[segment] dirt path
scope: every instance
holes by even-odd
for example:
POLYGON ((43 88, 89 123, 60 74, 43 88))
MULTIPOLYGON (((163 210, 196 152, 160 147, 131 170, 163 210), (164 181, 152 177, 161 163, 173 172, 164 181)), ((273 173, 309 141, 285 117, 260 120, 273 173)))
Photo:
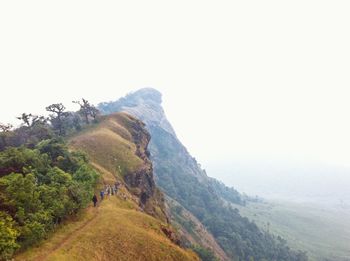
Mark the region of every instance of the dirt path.
POLYGON ((87 211, 92 211, 94 212, 93 217, 86 221, 78 227, 71 232, 60 241, 62 242, 60 242, 48 252, 41 255, 38 257, 34 259, 38 261, 43 261, 47 259, 50 255, 64 247, 66 244, 70 242, 74 239, 79 235, 81 234, 84 229, 88 226, 95 220, 99 213, 99 207, 96 208, 96 209, 92 207, 89 207, 87 211))

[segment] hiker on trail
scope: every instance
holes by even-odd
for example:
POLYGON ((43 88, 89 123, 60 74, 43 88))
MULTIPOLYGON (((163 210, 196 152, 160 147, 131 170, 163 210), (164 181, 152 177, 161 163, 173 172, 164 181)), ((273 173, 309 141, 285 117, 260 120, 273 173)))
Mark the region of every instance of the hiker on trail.
POLYGON ((97 197, 95 193, 92 199, 93 203, 94 203, 94 207, 96 207, 97 202, 97 200, 98 202, 97 197))
POLYGON ((105 187, 105 191, 104 192, 107 197, 105 198, 108 199, 110 195, 110 193, 109 188, 107 184, 105 187))
POLYGON ((101 189, 100 194, 101 200, 105 199, 104 198, 104 191, 102 190, 101 189))

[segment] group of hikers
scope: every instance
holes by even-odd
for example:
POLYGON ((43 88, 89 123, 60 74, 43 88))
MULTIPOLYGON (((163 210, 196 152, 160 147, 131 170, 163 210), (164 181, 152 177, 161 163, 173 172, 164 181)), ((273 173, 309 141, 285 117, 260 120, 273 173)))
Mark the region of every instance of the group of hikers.
MULTIPOLYGON (((113 185, 109 185, 109 184, 104 186, 104 190, 103 188, 100 192, 100 198, 101 202, 105 197, 108 197, 112 195, 117 195, 118 189, 121 183, 117 182, 113 185)), ((97 205, 98 199, 96 195, 95 193, 92 199, 95 208, 97 205)))

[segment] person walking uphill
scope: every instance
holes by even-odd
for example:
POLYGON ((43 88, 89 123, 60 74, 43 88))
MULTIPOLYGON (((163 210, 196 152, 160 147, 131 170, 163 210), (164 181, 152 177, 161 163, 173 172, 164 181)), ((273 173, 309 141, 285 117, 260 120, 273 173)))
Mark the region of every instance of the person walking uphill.
POLYGON ((95 208, 98 200, 96 195, 94 195, 92 199, 92 200, 94 204, 94 206, 95 208))

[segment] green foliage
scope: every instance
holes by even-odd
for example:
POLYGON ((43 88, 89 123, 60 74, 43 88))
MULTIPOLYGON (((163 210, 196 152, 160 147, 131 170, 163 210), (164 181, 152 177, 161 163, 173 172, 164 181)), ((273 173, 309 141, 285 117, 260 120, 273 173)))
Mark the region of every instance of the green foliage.
POLYGON ((91 123, 90 122, 89 118, 92 117, 94 122, 97 122, 97 117, 98 117, 100 112, 99 111, 95 106, 90 104, 86 99, 82 98, 82 101, 73 101, 73 103, 75 103, 79 105, 80 106, 80 110, 77 112, 80 114, 84 117, 86 125, 87 124, 91 123))
POLYGON ((31 172, 31 171, 35 165, 36 170, 40 172, 44 171, 48 168, 49 164, 47 156, 39 153, 41 152, 34 150, 28 149, 24 147, 16 148, 10 147, 4 151, 0 153, 0 177, 12 173, 21 173, 25 174, 31 172))
POLYGON ((211 249, 202 247, 198 245, 194 246, 192 246, 193 251, 196 252, 201 259, 203 261, 218 261, 220 260, 216 257, 211 249))
POLYGON ((33 149, 23 147, 17 148, 9 148, 0 153, 0 168, 3 176, 0 180, 0 227, 1 233, 5 233, 4 240, 1 244, 8 245, 2 249, 0 245, 1 255, 5 258, 11 255, 18 246, 25 248, 34 244, 45 238, 52 229, 64 219, 70 215, 76 214, 80 209, 86 207, 92 198, 93 192, 98 176, 96 172, 89 167, 86 156, 81 153, 77 153, 69 152, 67 147, 62 140, 45 140, 41 142, 33 149), (4 223, 8 228, 8 230, 1 229, 4 223))
POLYGON ((0 260, 6 260, 10 258, 13 254, 15 250, 19 248, 19 246, 16 242, 16 238, 18 237, 19 233, 19 231, 14 228, 14 222, 12 218, 8 215, 6 213, 0 212, 0 260))
POLYGON ((228 187, 223 183, 213 178, 209 178, 209 183, 211 187, 215 192, 216 194, 220 196, 224 199, 232 203, 240 205, 245 205, 246 203, 242 196, 238 191, 231 187, 228 187))
MULTIPOLYGON (((13 129, 12 124, 4 124, 0 123, 0 151, 3 151, 7 147, 17 147, 24 146, 29 148, 33 148, 41 141, 58 137, 64 137, 72 135, 78 131, 82 130, 87 124, 90 124, 90 120, 84 121, 85 116, 81 114, 81 109, 77 112, 71 112, 65 111, 65 106, 61 103, 56 103, 46 107, 46 110, 52 113, 49 118, 32 114, 22 113, 17 119, 22 121, 21 127, 13 129)), ((97 123, 100 116, 100 111, 94 106, 84 100, 87 104, 87 119, 91 117, 93 123, 97 123)))

